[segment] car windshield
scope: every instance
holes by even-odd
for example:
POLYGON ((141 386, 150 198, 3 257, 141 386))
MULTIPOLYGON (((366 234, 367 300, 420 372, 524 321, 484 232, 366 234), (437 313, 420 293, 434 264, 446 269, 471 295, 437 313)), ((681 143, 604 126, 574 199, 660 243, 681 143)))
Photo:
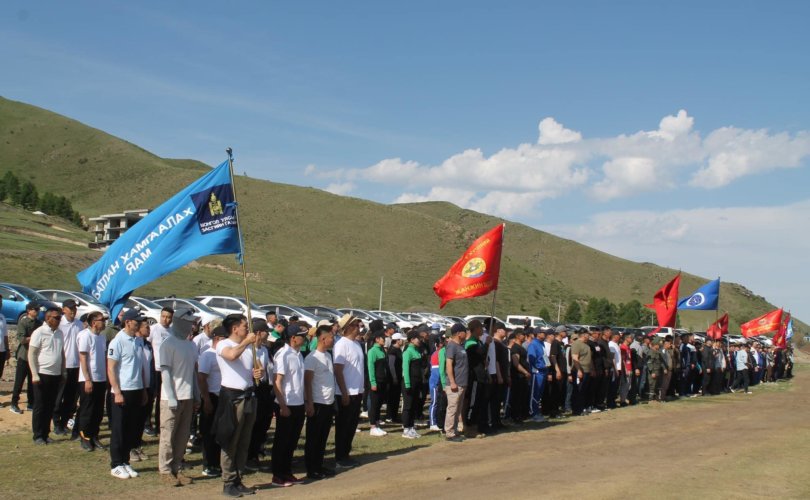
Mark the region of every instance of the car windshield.
POLYGON ((91 304, 96 305, 103 305, 94 297, 88 294, 81 292, 71 292, 75 295, 81 298, 91 304))
POLYGON ((192 299, 184 299, 182 300, 196 307, 199 311, 218 316, 221 316, 221 314, 208 306, 196 300, 192 299))
POLYGON ((386 321, 393 321, 395 322, 399 320, 396 316, 390 313, 385 312, 381 311, 375 311, 374 313, 376 314, 386 321))
POLYGON ((45 297, 34 290, 30 288, 22 286, 15 286, 12 288, 25 297, 30 300, 47 300, 45 297))
POLYGON ((164 307, 150 300, 142 298, 134 298, 132 299, 149 309, 158 309, 158 310, 163 308, 164 307))

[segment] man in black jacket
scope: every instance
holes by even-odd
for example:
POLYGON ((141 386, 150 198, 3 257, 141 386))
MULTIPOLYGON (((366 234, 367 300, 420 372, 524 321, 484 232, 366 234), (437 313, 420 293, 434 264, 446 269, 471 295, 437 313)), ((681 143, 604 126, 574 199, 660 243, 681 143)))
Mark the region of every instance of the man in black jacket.
MULTIPOLYGON (((488 343, 492 341, 492 337, 488 335, 486 343, 480 340, 483 333, 483 324, 477 320, 473 320, 467 325, 471 335, 465 344, 470 373, 468 414, 467 419, 468 424, 476 423, 478 431, 476 437, 485 437, 490 430, 488 422, 489 418, 489 398, 490 394, 489 379, 486 362, 488 343)), ((465 425, 465 429, 471 430, 472 425, 465 425)))
POLYGON ((388 382, 386 403, 387 409, 386 422, 392 422, 396 423, 400 422, 399 413, 402 377, 402 346, 405 340, 405 336, 396 331, 391 338, 391 344, 387 350, 388 372, 388 382))

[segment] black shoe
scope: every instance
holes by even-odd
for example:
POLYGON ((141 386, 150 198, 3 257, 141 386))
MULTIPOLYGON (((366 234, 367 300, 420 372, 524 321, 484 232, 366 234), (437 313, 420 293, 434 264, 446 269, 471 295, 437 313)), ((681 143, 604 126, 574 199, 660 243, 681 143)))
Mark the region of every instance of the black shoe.
POLYGON ((107 446, 102 443, 101 442, 98 437, 92 437, 92 442, 95 448, 100 448, 98 449, 107 450, 107 446))
POLYGON ((48 444, 46 440, 42 438, 36 438, 38 439, 34 439, 34 444, 37 445, 46 445, 48 444))
POLYGON ((55 441, 51 438, 49 437, 48 436, 45 440, 47 444, 51 444, 55 441))
POLYGON ((80 444, 81 448, 85 451, 90 452, 94 451, 94 446, 92 441, 91 440, 82 438, 80 442, 80 444))
POLYGON ((254 458, 252 459, 248 459, 245 464, 245 469, 249 471, 257 471, 260 469, 261 465, 258 459, 254 458))
POLYGON ((29 404, 26 407, 27 410, 29 411, 33 411, 34 409, 33 405, 29 404))
POLYGON ((12 404, 9 409, 11 412, 16 414, 21 415, 24 413, 23 410, 20 409, 18 405, 14 404, 12 404))
POLYGON ((231 498, 238 498, 243 496, 242 494, 234 484, 230 484, 225 486, 224 486, 222 495, 231 498))
POLYGON ((73 432, 70 437, 69 440, 71 441, 75 441, 79 439, 79 433, 77 432, 73 432))
POLYGON ((148 427, 144 429, 144 434, 148 436, 153 437, 157 436, 157 432, 151 427, 148 427))
POLYGON ((317 472, 327 477, 334 477, 336 473, 334 470, 324 467, 317 472))
POLYGON ((355 460, 350 458, 345 459, 336 461, 336 465, 338 469, 347 469, 359 466, 361 464, 355 460))
POLYGON ((236 484, 235 487, 237 491, 241 494, 246 495, 254 495, 256 492, 255 488, 250 488, 246 486, 240 482, 240 483, 236 484))
POLYGON ((54 434, 59 436, 66 435, 67 433, 67 429, 60 425, 54 425, 53 432, 54 434))
POLYGON ((326 478, 328 477, 324 474, 320 472, 309 472, 311 473, 307 473, 307 478, 313 480, 321 480, 326 478))

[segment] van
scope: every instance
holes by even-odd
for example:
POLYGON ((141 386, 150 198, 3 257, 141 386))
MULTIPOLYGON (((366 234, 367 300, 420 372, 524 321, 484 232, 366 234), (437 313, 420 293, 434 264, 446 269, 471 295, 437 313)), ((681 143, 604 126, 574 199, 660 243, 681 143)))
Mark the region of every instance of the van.
POLYGON ((506 321, 511 324, 516 325, 525 326, 528 320, 531 327, 536 328, 543 327, 547 327, 548 323, 541 317, 521 315, 506 315, 506 321))
POLYGON ((664 327, 650 326, 646 326, 641 328, 645 336, 650 335, 650 333, 657 329, 656 336, 662 338, 670 335, 674 337, 676 334, 674 329, 670 327, 664 327))

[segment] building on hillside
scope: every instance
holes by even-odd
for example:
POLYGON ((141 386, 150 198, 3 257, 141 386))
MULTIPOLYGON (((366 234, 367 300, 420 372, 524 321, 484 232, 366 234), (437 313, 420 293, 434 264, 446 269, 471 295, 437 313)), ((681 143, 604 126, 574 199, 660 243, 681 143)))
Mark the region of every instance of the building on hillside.
POLYGON ((89 247, 95 249, 105 249, 109 246, 125 232, 129 228, 145 217, 149 213, 149 209, 138 209, 134 210, 127 210, 122 213, 101 215, 101 216, 88 219, 95 234, 95 238, 93 242, 89 243, 89 247))

